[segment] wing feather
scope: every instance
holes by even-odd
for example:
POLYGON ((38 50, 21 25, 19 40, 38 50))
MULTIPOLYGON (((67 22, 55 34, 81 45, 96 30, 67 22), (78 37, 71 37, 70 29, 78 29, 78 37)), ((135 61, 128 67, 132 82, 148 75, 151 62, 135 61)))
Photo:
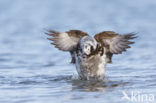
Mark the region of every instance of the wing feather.
POLYGON ((95 35, 94 37, 106 50, 107 62, 110 63, 112 62, 112 55, 115 54, 120 54, 125 51, 129 48, 130 48, 130 45, 133 44, 134 44, 134 42, 130 40, 133 40, 135 37, 136 39, 136 37, 135 33, 129 33, 124 35, 118 34, 112 31, 104 31, 106 32, 102 32, 95 35))
POLYGON ((129 33, 124 35, 118 34, 114 32, 110 31, 107 31, 97 34, 94 36, 96 40, 102 44, 104 46, 108 46, 108 49, 110 50, 107 50, 113 54, 121 54, 124 50, 125 52, 127 48, 130 48, 130 44, 134 44, 133 40, 132 42, 131 40, 137 37, 135 35, 134 33, 129 33))
POLYGON ((87 36, 88 34, 79 30, 71 30, 67 32, 60 32, 52 30, 50 30, 45 34, 47 34, 52 37, 49 38, 47 38, 53 42, 50 44, 56 45, 54 46, 60 50, 65 51, 72 51, 76 49, 74 48, 76 48, 79 41, 83 36, 87 36))

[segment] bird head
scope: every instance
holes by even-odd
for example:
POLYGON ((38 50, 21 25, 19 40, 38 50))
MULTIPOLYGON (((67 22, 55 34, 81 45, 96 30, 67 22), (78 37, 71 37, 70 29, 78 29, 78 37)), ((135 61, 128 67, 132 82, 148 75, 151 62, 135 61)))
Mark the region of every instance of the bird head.
POLYGON ((79 53, 81 57, 86 58, 94 51, 96 50, 97 43, 95 39, 88 36, 83 36, 85 37, 81 38, 81 41, 80 39, 78 46, 79 44, 78 49, 79 47, 79 53))

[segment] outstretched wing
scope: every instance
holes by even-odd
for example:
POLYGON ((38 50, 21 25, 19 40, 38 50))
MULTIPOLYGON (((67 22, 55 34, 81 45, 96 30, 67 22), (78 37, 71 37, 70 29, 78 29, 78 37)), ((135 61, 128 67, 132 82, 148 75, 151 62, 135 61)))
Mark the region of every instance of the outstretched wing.
POLYGON ((109 51, 113 54, 121 54, 124 50, 125 52, 127 48, 131 48, 130 47, 129 45, 134 43, 133 41, 129 41, 137 37, 135 35, 134 33, 130 33, 123 35, 121 35, 111 31, 106 31, 95 35, 94 38, 103 45, 103 46, 108 47, 108 51, 109 51))
POLYGON ((52 30, 49 31, 45 34, 49 34, 47 35, 51 36, 51 38, 47 38, 52 41, 54 41, 50 44, 56 45, 54 46, 60 50, 65 51, 74 51, 77 46, 77 45, 79 41, 83 36, 87 36, 88 34, 79 30, 71 30, 67 32, 59 32, 52 30))
POLYGON ((54 46, 60 50, 65 51, 69 51, 71 55, 72 58, 71 63, 75 63, 75 58, 73 54, 73 50, 74 52, 77 47, 77 45, 79 41, 83 36, 87 36, 88 34, 82 31, 78 30, 72 30, 65 32, 58 32, 53 30, 49 30, 46 34, 47 34, 52 37, 49 38, 47 38, 53 42, 50 44, 56 45, 54 46))
POLYGON ((118 34, 114 32, 110 31, 105 31, 100 33, 99 33, 94 36, 94 37, 102 46, 106 48, 106 54, 108 54, 107 56, 108 56, 108 59, 110 59, 111 62, 111 58, 113 54, 121 54, 124 50, 125 52, 127 48, 130 48, 130 44, 132 44, 135 42, 131 41, 131 40, 137 37, 135 35, 134 33, 129 33, 124 35, 118 34), (109 57, 108 55, 110 55, 109 57))

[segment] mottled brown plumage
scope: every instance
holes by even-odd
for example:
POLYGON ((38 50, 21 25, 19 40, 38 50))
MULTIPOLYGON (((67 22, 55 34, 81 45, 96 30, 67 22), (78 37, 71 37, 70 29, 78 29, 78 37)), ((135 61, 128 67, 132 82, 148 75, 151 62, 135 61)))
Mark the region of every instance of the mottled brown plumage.
POLYGON ((105 76, 104 75, 105 69, 105 65, 108 63, 112 63, 112 56, 115 54, 120 54, 130 48, 130 45, 134 43, 133 41, 130 41, 136 37, 134 33, 130 33, 123 35, 116 33, 112 31, 106 31, 99 33, 94 36, 94 38, 91 37, 86 33, 82 31, 78 30, 72 30, 65 32, 59 32, 52 30, 51 30, 46 33, 47 34, 52 37, 48 38, 50 41, 51 39, 53 45, 60 50, 70 52, 72 58, 71 63, 75 63, 78 74, 81 79, 87 79, 91 77, 96 78, 105 76))
POLYGON ((113 54, 121 54, 124 50, 125 52, 127 48, 131 48, 130 47, 129 45, 135 43, 131 41, 128 41, 137 37, 135 35, 134 33, 130 33, 123 35, 121 35, 111 31, 106 31, 95 35, 94 38, 99 42, 105 47, 107 47, 109 53, 110 52, 113 54))
POLYGON ((121 35, 111 31, 105 31, 100 33, 99 33, 94 36, 95 39, 103 45, 103 48, 104 46, 106 50, 107 60, 108 63, 112 63, 112 58, 113 54, 121 54, 124 50, 125 52, 127 48, 131 48, 130 47, 129 45, 135 43, 131 41, 128 41, 137 37, 135 35, 134 33, 124 34, 126 35, 121 35))
POLYGON ((88 35, 88 34, 79 30, 71 30, 67 32, 63 32, 66 34, 62 35, 62 32, 58 32, 53 30, 49 30, 49 31, 45 33, 52 37, 53 38, 47 38, 52 41, 54 42, 50 43, 56 46, 55 47, 61 50, 66 51, 72 51, 76 48, 77 44, 78 41, 84 36, 88 35), (66 46, 68 47, 64 47, 66 43, 67 43, 69 42, 71 43, 66 46))
POLYGON ((63 34, 67 36, 63 37, 60 36, 62 36, 62 32, 54 31, 55 30, 50 30, 47 32, 45 33, 53 38, 47 38, 52 41, 54 41, 50 44, 56 45, 54 46, 60 50, 65 51, 69 51, 71 55, 72 58, 71 63, 75 63, 75 57, 73 56, 73 52, 77 49, 77 45, 79 41, 83 36, 87 36, 88 34, 82 31, 78 30, 72 30, 65 32, 67 34, 63 34), (69 45, 69 47, 63 47, 69 42, 70 42, 69 45), (67 38, 69 39, 66 39, 67 38))
MULTIPOLYGON (((107 57, 107 63, 112 63, 112 58, 113 54, 121 54, 124 50, 125 52, 127 48, 131 48, 130 47, 129 45, 135 43, 131 41, 128 41, 137 37, 135 35, 134 33, 131 33, 123 35, 118 34, 112 31, 105 31, 100 33, 99 33, 94 36, 94 37, 101 45, 101 46, 105 48, 105 52, 107 57)), ((48 35, 53 37, 54 38, 49 38, 47 39, 54 41, 51 44, 55 45, 55 47, 61 50, 66 51, 70 51, 70 54, 73 55, 73 51, 76 50, 78 42, 81 38, 88 35, 88 34, 82 31, 78 30, 71 30, 64 33, 67 33, 68 37, 72 38, 76 38, 74 42, 75 42, 75 44, 71 44, 70 48, 65 48, 65 49, 61 46, 59 45, 64 43, 69 41, 65 41, 61 43, 59 41, 61 40, 60 37, 61 32, 56 31, 52 30, 50 30, 45 34, 49 34, 48 35)), ((72 55, 72 58, 71 63, 75 63, 74 57, 72 55)), ((92 53, 92 54, 96 54, 94 53, 96 52, 92 53)))
POLYGON ((68 33, 69 36, 72 36, 78 38, 82 38, 83 36, 87 36, 88 34, 82 31, 78 30, 72 30, 65 32, 68 33))

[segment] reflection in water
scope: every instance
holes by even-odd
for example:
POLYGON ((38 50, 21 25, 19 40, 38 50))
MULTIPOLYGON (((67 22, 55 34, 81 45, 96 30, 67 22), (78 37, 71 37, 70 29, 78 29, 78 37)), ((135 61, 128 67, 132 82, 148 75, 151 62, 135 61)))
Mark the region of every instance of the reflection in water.
POLYGON ((99 91, 97 92, 103 92, 107 90, 110 90, 116 87, 121 86, 123 86, 128 83, 124 82, 118 81, 110 81, 109 78, 106 77, 102 80, 79 80, 77 77, 73 76, 60 76, 58 77, 54 77, 49 80, 52 82, 64 82, 71 83, 72 85, 72 91, 84 91, 95 92, 99 91))
POLYGON ((74 75, 67 75, 69 76, 65 75, 67 76, 62 76, 48 77, 50 82, 57 82, 68 83, 72 85, 72 91, 80 91, 95 92, 105 92, 106 90, 110 90, 116 87, 123 86, 127 84, 127 82, 119 81, 110 81, 108 77, 106 77, 102 80, 83 80, 77 79, 79 78, 74 75))
POLYGON ((77 80, 72 80, 72 90, 85 91, 94 92, 98 92, 96 91, 101 92, 103 92, 107 90, 110 90, 116 87, 125 85, 125 83, 112 81, 98 81, 94 80, 96 81, 92 80, 87 81, 77 80))
POLYGON ((0 18, 0 95, 0 103, 28 103, 26 102, 35 103, 64 103, 67 99, 66 103, 77 103, 81 102, 88 103, 126 103, 129 101, 119 101, 122 95, 120 90, 136 90, 143 89, 147 94, 150 93, 156 95, 156 54, 155 43, 156 13, 152 13, 156 8, 156 1, 152 0, 143 0, 139 4, 140 0, 131 0, 127 1, 119 0, 114 1, 112 0, 98 0, 91 2, 88 0, 79 0, 75 1, 71 0, 66 1, 60 0, 16 0, 12 3, 8 0, 0 0, 0 14, 3 14, 0 18), (50 28, 61 31, 66 31, 72 29, 78 29, 83 30, 91 34, 93 34, 100 31, 111 30, 121 33, 133 32, 139 32, 136 42, 131 49, 121 55, 113 57, 114 63, 107 68, 107 71, 109 78, 106 77, 103 81, 96 81, 92 80, 88 81, 79 80, 70 75, 77 72, 76 71, 75 67, 68 64, 70 62, 68 53, 62 53, 53 47, 46 39, 43 28, 50 28))

